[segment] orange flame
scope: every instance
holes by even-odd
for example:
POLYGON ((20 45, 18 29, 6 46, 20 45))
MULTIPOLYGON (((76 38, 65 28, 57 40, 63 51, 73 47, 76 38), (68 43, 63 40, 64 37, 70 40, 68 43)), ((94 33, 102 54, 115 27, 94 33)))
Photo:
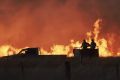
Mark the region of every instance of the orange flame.
MULTIPOLYGON (((99 19, 94 23, 93 27, 94 25, 94 27, 93 31, 90 31, 86 33, 87 37, 87 42, 90 43, 92 38, 90 37, 93 36, 94 36, 94 39, 96 43, 98 48, 99 48, 99 56, 101 57, 116 56, 120 56, 120 52, 117 52, 115 56, 114 53, 115 52, 110 51, 110 49, 108 47, 108 42, 112 44, 112 40, 108 40, 104 38, 105 37, 99 39, 99 35, 101 27, 100 24, 102 21, 103 20, 99 19)), ((41 55, 66 55, 70 57, 75 55, 72 53, 72 49, 75 48, 79 48, 79 49, 81 48, 81 44, 83 44, 79 41, 72 40, 71 39, 70 44, 66 45, 53 45, 50 49, 52 50, 48 51, 47 51, 42 48, 41 47, 40 53, 41 51, 41 55)), ((10 45, 4 45, 0 46, 0 55, 1 57, 4 56, 12 55, 17 53, 22 49, 18 49, 10 45)))

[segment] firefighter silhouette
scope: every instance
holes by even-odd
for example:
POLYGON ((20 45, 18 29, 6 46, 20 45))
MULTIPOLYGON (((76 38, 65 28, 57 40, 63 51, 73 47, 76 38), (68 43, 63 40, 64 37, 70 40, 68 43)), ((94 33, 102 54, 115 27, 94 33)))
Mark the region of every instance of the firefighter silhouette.
POLYGON ((91 50, 92 49, 95 49, 96 48, 96 44, 93 38, 90 45, 91 50))
POLYGON ((85 41, 87 40, 83 40, 82 47, 81 45, 82 49, 86 49, 91 45, 85 41))

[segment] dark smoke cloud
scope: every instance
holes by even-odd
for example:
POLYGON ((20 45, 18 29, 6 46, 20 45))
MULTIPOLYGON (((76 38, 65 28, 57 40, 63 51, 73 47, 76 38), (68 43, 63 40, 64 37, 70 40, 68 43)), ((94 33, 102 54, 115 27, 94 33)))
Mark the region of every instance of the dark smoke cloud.
MULTIPOLYGON (((119 29, 120 23, 120 10, 119 12, 120 7, 119 5, 120 1, 118 0, 69 0, 0 0, 0 44, 11 44, 17 47, 32 46, 39 46, 48 47, 52 45, 53 44, 66 44, 68 43, 70 39, 81 40, 85 37, 85 33, 88 31, 92 30, 93 28, 92 26, 96 19, 101 18, 103 19, 101 36, 107 36, 107 34, 113 34, 118 36, 116 36, 117 38, 120 33, 119 29)), ((117 44, 119 43, 118 41, 117 44)))

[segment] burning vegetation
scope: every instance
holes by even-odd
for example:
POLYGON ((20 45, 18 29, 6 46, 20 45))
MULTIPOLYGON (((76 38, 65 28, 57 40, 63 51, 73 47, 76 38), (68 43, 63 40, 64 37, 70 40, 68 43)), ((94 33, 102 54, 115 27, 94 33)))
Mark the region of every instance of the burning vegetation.
MULTIPOLYGON (((102 27, 101 28, 100 23, 102 23, 102 19, 97 19, 99 20, 96 20, 93 26, 94 27, 93 31, 90 31, 86 33, 86 41, 89 43, 91 43, 91 40, 94 39, 97 45, 96 49, 97 47, 99 50, 99 56, 102 57, 116 56, 120 56, 120 52, 114 53, 116 52, 111 51, 109 47, 108 48, 109 42, 112 44, 112 41, 108 40, 105 38, 104 37, 100 38, 99 39, 100 30, 102 27)), ((75 47, 76 48, 81 49, 82 42, 73 40, 72 39, 68 45, 60 45, 56 44, 51 47, 50 50, 51 51, 48 51, 42 48, 40 50, 41 55, 66 55, 70 57, 74 56, 74 55, 72 51, 75 47)), ((10 45, 3 45, 1 46, 0 47, 0 54, 1 52, 0 56, 2 57, 3 56, 13 55, 16 54, 22 49, 24 48, 19 48, 19 49, 14 47, 10 45)))

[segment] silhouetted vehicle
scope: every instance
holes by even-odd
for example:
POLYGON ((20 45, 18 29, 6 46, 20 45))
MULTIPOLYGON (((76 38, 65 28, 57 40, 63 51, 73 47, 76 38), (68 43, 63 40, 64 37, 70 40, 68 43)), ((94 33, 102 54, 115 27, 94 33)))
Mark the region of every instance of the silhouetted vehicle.
POLYGON ((26 56, 32 56, 30 57, 34 56, 32 57, 37 56, 41 53, 39 53, 39 48, 26 48, 24 49, 23 49, 18 53, 14 55, 8 56, 5 57, 12 57, 10 58, 15 57, 15 58, 22 57, 26 57, 24 56, 28 57, 26 56))
POLYGON ((35 56, 39 55, 39 48, 25 48, 27 49, 23 49, 17 54, 22 54, 28 56, 35 56))
POLYGON ((78 48, 73 49, 73 54, 74 52, 75 57, 80 56, 81 58, 84 57, 98 57, 99 56, 99 52, 97 48, 96 50, 96 44, 93 39, 92 40, 91 44, 87 43, 86 40, 83 40, 82 47, 81 45, 82 49, 76 49, 78 48), (89 47, 91 48, 88 48, 89 47))
POLYGON ((99 57, 99 50, 97 49, 73 49, 74 56, 77 57, 99 57))

